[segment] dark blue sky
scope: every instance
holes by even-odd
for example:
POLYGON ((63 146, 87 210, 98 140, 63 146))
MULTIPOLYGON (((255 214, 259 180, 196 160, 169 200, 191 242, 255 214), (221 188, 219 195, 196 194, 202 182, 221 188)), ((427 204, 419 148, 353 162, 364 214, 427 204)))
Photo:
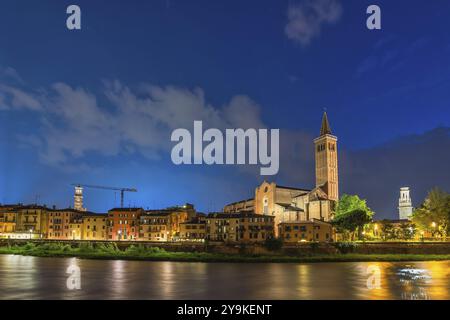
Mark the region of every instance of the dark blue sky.
MULTIPOLYGON (((63 206, 71 205, 73 192, 69 184, 74 182, 138 187, 139 193, 127 196, 126 204, 157 208, 192 201, 201 211, 218 210, 227 202, 252 196, 255 186, 263 179, 251 168, 174 166, 170 161, 170 131, 197 118, 212 123, 225 116, 224 125, 241 123, 223 111, 229 109, 242 116, 244 125, 261 125, 281 130, 282 147, 280 175, 268 179, 295 186, 312 187, 314 182, 312 140, 318 133, 323 107, 327 108, 333 132, 339 138, 341 192, 359 193, 381 217, 394 217, 399 186, 410 185, 415 206, 419 204, 428 189, 436 185, 448 190, 450 186, 449 170, 441 164, 450 162, 449 140, 450 112, 450 2, 445 0, 427 1, 377 1, 382 13, 382 30, 369 31, 366 27, 366 7, 373 2, 359 0, 273 1, 192 1, 170 0, 138 1, 40 1, 3 0, 0 5, 0 163, 1 167, 0 202, 38 202, 63 206), (66 6, 77 3, 82 9, 82 31, 70 31, 65 28, 66 6), (294 10, 303 14, 303 24, 288 19, 294 10), (295 28, 287 32, 290 22, 295 28)), ((86 204, 90 210, 104 211, 118 203, 112 192, 86 190, 86 204)))

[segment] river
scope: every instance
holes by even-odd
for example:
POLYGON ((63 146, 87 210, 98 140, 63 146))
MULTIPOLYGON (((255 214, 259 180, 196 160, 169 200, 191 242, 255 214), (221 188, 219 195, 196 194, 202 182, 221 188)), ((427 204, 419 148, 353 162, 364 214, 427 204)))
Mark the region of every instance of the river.
POLYGON ((450 261, 404 262, 298 263, 257 263, 251 264, 231 263, 148 262, 113 260, 86 260, 71 258, 44 258, 8 255, 0 255, 0 299, 406 299, 450 299, 450 261), (79 279, 80 289, 73 288, 79 279), (68 270, 75 273, 69 275, 68 270))

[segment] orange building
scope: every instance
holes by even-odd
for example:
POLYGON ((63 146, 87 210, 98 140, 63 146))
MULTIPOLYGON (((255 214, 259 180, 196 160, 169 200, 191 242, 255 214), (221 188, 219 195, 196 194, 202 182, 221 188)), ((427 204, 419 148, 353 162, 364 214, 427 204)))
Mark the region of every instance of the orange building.
POLYGON ((108 236, 108 240, 137 240, 139 233, 139 218, 145 211, 141 208, 116 208, 109 210, 107 220, 108 236))

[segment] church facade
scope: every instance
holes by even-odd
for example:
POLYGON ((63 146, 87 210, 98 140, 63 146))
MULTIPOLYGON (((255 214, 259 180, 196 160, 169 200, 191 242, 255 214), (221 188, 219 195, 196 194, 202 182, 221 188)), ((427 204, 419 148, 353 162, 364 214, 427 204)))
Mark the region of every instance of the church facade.
POLYGON ((256 187, 253 199, 248 199, 230 204, 224 207, 224 212, 229 213, 233 213, 245 211, 252 211, 258 214, 269 215, 274 216, 275 228, 275 235, 278 236, 278 227, 279 223, 295 222, 319 220, 327 222, 332 220, 334 213, 334 209, 339 196, 339 191, 337 145, 337 137, 332 134, 326 113, 324 113, 319 137, 314 140, 316 186, 312 189, 305 189, 278 185, 274 182, 270 182, 264 181, 260 186, 256 187))

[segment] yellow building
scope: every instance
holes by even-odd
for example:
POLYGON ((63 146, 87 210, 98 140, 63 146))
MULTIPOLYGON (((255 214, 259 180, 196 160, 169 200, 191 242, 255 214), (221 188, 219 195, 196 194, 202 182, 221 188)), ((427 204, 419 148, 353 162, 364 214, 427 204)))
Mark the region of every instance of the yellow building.
POLYGON ((82 220, 82 240, 107 240, 108 233, 107 230, 107 224, 108 214, 102 214, 88 213, 83 215, 82 220))
POLYGON ((75 210, 75 209, 69 208, 65 209, 47 209, 47 216, 48 220, 47 224, 48 228, 47 239, 66 240, 73 239, 73 235, 70 229, 70 225, 73 220, 81 218, 81 217, 84 212, 75 210))
POLYGON ((170 241, 179 239, 180 233, 180 224, 189 220, 192 215, 191 210, 186 210, 186 208, 180 207, 174 207, 172 208, 157 210, 147 210, 144 214, 140 216, 139 225, 139 236, 138 240, 147 241, 170 241))
POLYGON ((16 225, 16 233, 25 235, 29 234, 31 238, 47 238, 48 234, 48 215, 47 208, 43 206, 35 205, 29 205, 18 207, 16 225))
POLYGON ((198 216, 186 222, 180 223, 180 237, 179 237, 181 241, 204 241, 206 237, 206 216, 198 216))
POLYGON ((76 217, 78 218, 74 218, 69 224, 69 228, 70 240, 82 240, 83 228, 83 218, 81 217, 76 217))
POLYGON ((12 234, 14 234, 16 227, 16 220, 17 214, 16 205, 4 205, 0 206, 0 238, 10 238, 12 234))
POLYGON ((286 243, 311 242, 311 241, 320 242, 328 242, 333 241, 334 236, 333 233, 333 228, 331 224, 320 220, 314 219, 310 221, 292 222, 284 222, 278 225, 280 238, 286 243))
POLYGON ((209 214, 206 218, 206 225, 207 239, 213 241, 220 241, 232 243, 250 243, 263 242, 267 239, 274 238, 274 217, 269 215, 263 215, 246 212, 241 213, 233 213, 229 214, 225 213, 217 213, 209 214))

